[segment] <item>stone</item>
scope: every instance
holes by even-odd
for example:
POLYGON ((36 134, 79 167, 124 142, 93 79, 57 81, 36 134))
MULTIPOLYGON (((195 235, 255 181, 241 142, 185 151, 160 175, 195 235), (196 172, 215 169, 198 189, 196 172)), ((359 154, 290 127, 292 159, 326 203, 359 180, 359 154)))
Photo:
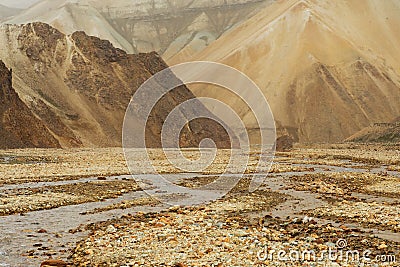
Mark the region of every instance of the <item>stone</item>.
POLYGON ((106 230, 107 233, 114 233, 118 230, 112 225, 109 225, 106 230))
POLYGON ((65 267, 69 265, 69 264, 61 260, 49 259, 51 260, 47 260, 41 263, 40 267, 65 267))
POLYGON ((294 141, 293 137, 292 137, 288 135, 283 135, 285 136, 278 137, 276 141, 276 151, 280 152, 284 152, 292 150, 294 146, 294 141))

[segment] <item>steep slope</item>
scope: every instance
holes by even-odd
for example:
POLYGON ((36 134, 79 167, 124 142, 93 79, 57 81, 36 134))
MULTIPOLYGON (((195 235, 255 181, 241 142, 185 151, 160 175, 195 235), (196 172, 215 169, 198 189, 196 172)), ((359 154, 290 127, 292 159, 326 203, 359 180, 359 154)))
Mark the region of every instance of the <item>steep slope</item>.
MULTIPOLYGON (((124 114, 131 97, 140 85, 158 71, 168 67, 158 54, 154 53, 132 55, 113 47, 109 41, 88 36, 82 32, 76 32, 68 37, 45 23, 34 23, 21 26, 14 26, 8 25, 0 27, 0 43, 6 45, 0 52, 0 56, 7 64, 13 68, 15 79, 15 88, 23 100, 56 136, 64 147, 75 146, 121 146, 121 133, 124 114)), ((169 112, 178 104, 195 96, 185 86, 181 86, 166 95, 154 109, 148 125, 148 146, 153 147, 160 146, 160 133, 162 124, 169 112)), ((191 132, 182 134, 181 145, 186 146, 195 146, 203 137, 210 137, 216 140, 218 145, 228 145, 226 135, 222 127, 214 123, 206 121, 192 121, 191 126, 191 132)), ((208 112, 202 105, 192 112, 208 112)))
POLYGON ((157 50, 163 57, 167 61, 177 53, 181 53, 185 54, 200 51, 233 27, 250 16, 257 10, 262 7, 269 4, 272 0, 195 0, 172 1, 170 0, 141 0, 137 1, 121 0, 112 1, 91 1, 94 6, 109 20, 117 31, 133 44, 135 51, 142 52, 157 50))
MULTIPOLYGON (((397 1, 357 0, 334 2, 326 0, 279 1, 262 10, 258 14, 224 35, 201 52, 185 58, 188 60, 209 60, 225 63, 242 71, 257 83, 268 99, 276 119, 293 133, 294 137, 302 142, 332 142, 341 141, 372 123, 377 121, 388 122, 400 115, 400 50, 396 49, 400 46, 400 5, 397 1)), ((233 97, 220 90, 205 86, 196 86, 191 89, 199 96, 212 96, 231 105, 239 112, 249 128, 256 127, 249 110, 242 105, 233 97)), ((169 62, 180 62, 181 58, 169 62)))
POLYGON ((107 0, 103 1, 93 0, 43 0, 18 16, 6 22, 12 24, 28 23, 37 21, 46 22, 61 31, 68 34, 78 31, 84 31, 88 34, 112 41, 113 45, 130 53, 157 51, 167 60, 179 53, 184 55, 202 50, 225 32, 250 16, 257 10, 273 1, 271 0, 185 0, 181 1, 159 0, 140 0, 136 1, 124 0, 107 0))
POLYGON ((51 148, 57 148, 61 146, 58 142, 39 119, 36 118, 26 105, 22 102, 12 86, 12 72, 8 70, 4 63, 0 60, 0 148, 4 149, 32 147, 51 148))

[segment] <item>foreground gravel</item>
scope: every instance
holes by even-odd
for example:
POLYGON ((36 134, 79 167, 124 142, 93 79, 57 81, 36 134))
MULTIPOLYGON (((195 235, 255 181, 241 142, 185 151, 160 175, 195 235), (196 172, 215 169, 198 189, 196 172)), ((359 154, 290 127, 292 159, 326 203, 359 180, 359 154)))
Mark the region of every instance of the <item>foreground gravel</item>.
MULTIPOLYGON (((224 211, 224 203, 220 202, 207 207, 187 208, 174 208, 158 214, 146 214, 128 215, 118 220, 114 220, 94 226, 92 234, 86 239, 77 245, 72 258, 75 266, 253 266, 362 266, 360 259, 358 263, 349 262, 345 259, 329 260, 324 258, 323 251, 328 250, 336 251, 359 250, 361 254, 365 250, 370 250, 370 257, 374 258, 377 254, 399 256, 399 244, 382 241, 358 230, 352 230, 343 226, 321 225, 308 218, 293 220, 287 222, 276 220, 268 216, 262 217, 257 220, 250 220, 244 216, 231 216, 224 211), (283 250, 289 253, 293 251, 315 251, 317 257, 315 261, 304 261, 300 258, 292 262, 279 259, 271 251, 283 250)), ((375 261, 375 265, 369 266, 395 266, 388 263, 375 261)))
POLYGON ((355 222, 359 223, 367 227, 373 227, 386 230, 389 230, 393 232, 400 232, 400 205, 372 203, 342 201, 329 206, 316 209, 309 212, 309 215, 312 216, 344 221, 355 222))

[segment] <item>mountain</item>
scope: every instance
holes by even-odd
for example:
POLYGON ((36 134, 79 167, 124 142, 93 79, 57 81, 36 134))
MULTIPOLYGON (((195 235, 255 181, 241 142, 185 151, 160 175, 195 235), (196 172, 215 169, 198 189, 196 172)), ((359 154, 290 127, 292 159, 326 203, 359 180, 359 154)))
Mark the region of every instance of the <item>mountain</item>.
POLYGON ((14 8, 13 8, 6 6, 0 4, 0 21, 16 15, 21 12, 22 12, 22 9, 14 8))
MULTIPOLYGON (((241 70, 256 82, 267 98, 277 121, 290 132, 295 139, 301 142, 334 142, 341 141, 375 122, 389 122, 400 115, 400 37, 400 2, 393 0, 382 1, 376 0, 359 0, 339 1, 317 0, 278 1, 262 10, 257 14, 223 35, 199 53, 193 54, 178 55, 167 61, 172 64, 187 60, 205 60, 221 62, 241 70)), ((216 98, 236 108, 250 130, 257 126, 250 111, 233 96, 220 89, 209 86, 190 87, 197 96, 208 96, 216 98)))
MULTIPOLYGON (((0 27, 0 43, 4 47, 0 51, 0 58, 13 69, 14 87, 24 102, 53 134, 63 147, 92 146, 106 147, 111 146, 121 146, 122 134, 122 124, 125 112, 131 97, 141 84, 157 72, 168 67, 157 53, 128 54, 124 51, 113 47, 109 41, 89 36, 82 32, 76 32, 71 35, 66 35, 45 23, 33 23, 25 25, 4 25, 0 27)), ((160 134, 162 124, 171 110, 184 101, 195 97, 185 86, 180 86, 164 96, 154 108, 147 124, 147 146, 152 147, 160 146, 160 134)), ((210 121, 194 120, 189 125, 188 130, 183 131, 181 138, 181 146, 196 146, 199 141, 206 137, 213 138, 219 146, 227 145, 227 137, 222 127, 210 121)), ((208 112, 200 103, 193 112, 208 112)), ((141 105, 135 107, 134 111, 140 110, 141 105)))
POLYGON ((103 14, 118 32, 131 42, 136 52, 157 51, 167 60, 179 52, 186 53, 190 53, 200 51, 233 27, 252 15, 255 11, 264 6, 270 4, 271 0, 195 0, 172 1, 170 0, 141 0, 137 1, 121 0, 114 1, 91 1, 93 5, 103 14))
POLYGON ((84 31, 88 34, 111 41, 113 45, 130 53, 148 52, 156 51, 167 60, 179 53, 185 54, 200 51, 217 39, 224 33, 255 13, 259 9, 271 3, 273 0, 220 0, 216 1, 206 0, 195 1, 191 0, 176 1, 166 0, 139 0, 135 1, 125 0, 107 0, 103 1, 91 0, 43 0, 38 3, 18 16, 5 22, 12 24, 21 24, 38 21, 48 23, 62 32, 68 34, 78 31, 84 31))
POLYGON ((45 0, 39 2, 20 14, 6 21, 7 24, 23 24, 31 22, 41 22, 49 24, 65 34, 71 34, 77 31, 83 31, 90 35, 111 41, 115 47, 123 49, 128 52, 133 52, 132 45, 114 29, 102 15, 85 0, 45 0))
POLYGON ((59 143, 48 130, 45 126, 29 109, 21 100, 15 91, 12 86, 12 73, 1 60, 0 63, 0 149, 24 148, 28 147, 32 148, 37 147, 57 148, 61 146, 59 143))

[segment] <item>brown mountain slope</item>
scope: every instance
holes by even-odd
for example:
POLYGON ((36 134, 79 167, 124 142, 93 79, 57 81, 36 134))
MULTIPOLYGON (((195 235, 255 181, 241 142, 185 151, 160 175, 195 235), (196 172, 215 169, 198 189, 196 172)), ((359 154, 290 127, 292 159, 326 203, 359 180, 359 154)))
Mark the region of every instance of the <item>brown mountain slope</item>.
MULTIPOLYGON (((333 142, 342 140, 377 121, 388 122, 400 115, 400 38, 400 6, 398 1, 360 0, 338 1, 316 0, 277 1, 234 29, 228 32, 200 53, 190 56, 186 55, 186 60, 209 60, 225 63, 241 70, 256 82, 267 97, 275 117, 283 126, 293 129, 301 142, 333 142)), ((256 127, 247 109, 239 105, 234 98, 212 88, 196 86, 191 89, 196 95, 215 97, 234 106, 239 112, 249 128, 256 127)), ((182 55, 178 55, 175 60, 169 60, 170 65, 182 61, 182 55)))
MULTIPOLYGON (((21 26, 12 26, 8 25, 0 27, 0 43, 5 45, 6 49, 0 50, 0 55, 14 71, 15 77, 15 88, 21 96, 24 101, 57 137, 64 147, 75 146, 121 146, 121 139, 122 123, 129 100, 140 85, 155 73, 167 67, 164 61, 155 53, 131 55, 113 47, 110 42, 91 37, 82 32, 76 32, 68 37, 45 23, 34 23, 21 26)), ((164 98, 162 104, 154 109, 152 119, 149 124, 148 146, 159 146, 161 124, 169 113, 179 102, 195 97, 186 87, 182 86, 174 90, 164 98)), ((193 125, 207 130, 190 132, 182 141, 182 145, 189 146, 195 146, 197 141, 204 137, 213 137, 219 144, 226 143, 225 132, 215 124, 209 122, 193 121, 193 125)), ((200 106, 198 112, 203 111, 207 112, 204 106, 200 106)))
POLYGON ((4 149, 32 147, 38 147, 57 148, 61 146, 40 120, 36 118, 32 112, 28 108, 20 99, 18 95, 12 87, 12 74, 10 70, 8 70, 4 63, 0 60, 0 148, 4 149))

